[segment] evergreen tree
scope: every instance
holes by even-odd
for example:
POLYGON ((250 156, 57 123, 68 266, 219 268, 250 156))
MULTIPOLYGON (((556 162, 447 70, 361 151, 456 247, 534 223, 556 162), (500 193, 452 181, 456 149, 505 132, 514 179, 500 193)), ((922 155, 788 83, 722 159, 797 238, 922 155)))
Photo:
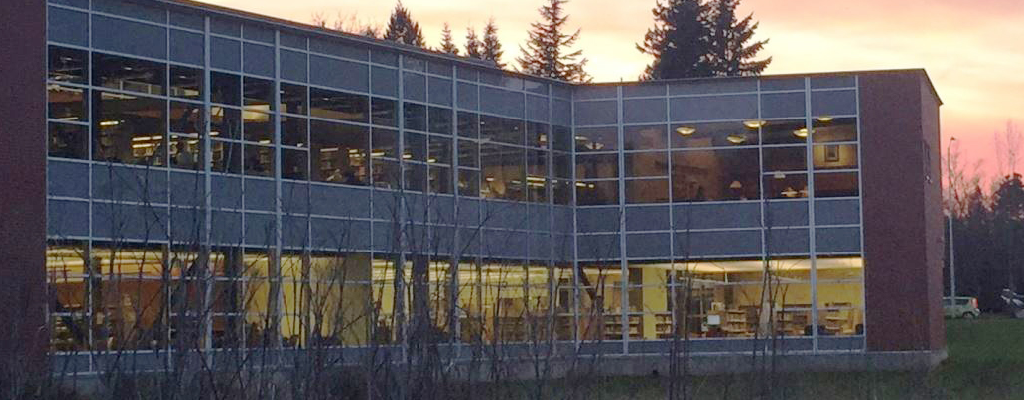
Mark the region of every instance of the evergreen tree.
POLYGON ((591 79, 584 69, 587 59, 576 60, 581 57, 582 49, 563 55, 563 49, 567 49, 575 43, 579 36, 580 30, 570 35, 561 32, 569 16, 563 14, 562 6, 569 0, 550 0, 549 4, 539 8, 543 21, 531 23, 532 29, 529 33, 529 40, 525 48, 519 46, 523 56, 516 58, 524 73, 566 81, 577 82, 587 82, 591 79))
POLYGON ((384 39, 415 46, 421 47, 425 47, 425 45, 419 24, 413 20, 409 11, 405 8, 400 0, 399 0, 390 18, 387 30, 384 36, 384 39))
POLYGON ((485 28, 482 42, 481 53, 483 59, 494 62, 497 67, 503 68, 507 65, 501 61, 503 54, 502 46, 497 36, 498 29, 493 18, 491 18, 485 28))
POLYGON ((441 46, 439 50, 442 52, 453 55, 459 55, 459 50, 456 44, 454 43, 448 23, 444 23, 441 40, 441 46))
POLYGON ((470 27, 471 28, 467 28, 467 32, 465 45, 465 49, 466 57, 477 59, 483 59, 482 50, 483 43, 479 39, 474 29, 470 27))
POLYGON ((771 57, 761 60, 753 60, 769 40, 758 41, 747 44, 752 38, 760 23, 753 21, 753 14, 749 15, 740 21, 736 21, 736 9, 739 4, 740 0, 714 0, 710 14, 710 48, 711 52, 710 57, 716 75, 725 76, 742 76, 757 75, 764 71, 771 62, 771 57))
POLYGON ((709 57, 709 31, 707 22, 710 16, 710 8, 701 0, 669 0, 665 3, 659 0, 652 11, 655 18, 655 26, 649 29, 645 36, 643 44, 636 45, 641 52, 654 56, 654 60, 644 71, 641 79, 664 79, 713 76, 713 66, 709 57))

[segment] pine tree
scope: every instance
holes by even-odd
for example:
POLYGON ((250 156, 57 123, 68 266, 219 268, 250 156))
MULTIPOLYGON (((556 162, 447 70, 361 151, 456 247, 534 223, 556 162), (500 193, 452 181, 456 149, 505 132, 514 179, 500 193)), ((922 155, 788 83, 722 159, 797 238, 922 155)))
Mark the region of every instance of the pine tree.
POLYGON ((550 0, 550 4, 543 6, 539 10, 544 21, 531 23, 532 29, 529 33, 529 40, 525 48, 519 46, 523 56, 516 58, 524 73, 566 81, 577 82, 587 82, 591 79, 584 69, 587 59, 576 60, 582 55, 582 49, 564 55, 561 50, 570 48, 577 40, 580 33, 579 29, 571 35, 561 33, 569 15, 563 15, 562 5, 569 0, 550 0))
POLYGON ((652 12, 655 18, 655 26, 649 29, 645 36, 643 44, 637 44, 637 49, 656 58, 645 70, 641 78, 646 80, 713 76, 713 66, 709 59, 709 31, 707 22, 710 16, 710 8, 700 0, 667 0, 667 4, 659 0, 652 12))
POLYGON ((459 50, 457 46, 454 42, 452 37, 450 28, 448 23, 444 23, 442 31, 441 44, 440 51, 448 54, 455 55, 459 55, 459 50))
POLYGON ((387 30, 384 36, 384 39, 415 46, 421 47, 425 47, 425 45, 419 24, 413 20, 409 11, 405 8, 400 0, 399 0, 390 18, 387 30))
POLYGON ((494 62, 498 68, 503 68, 507 65, 501 61, 503 54, 502 46, 497 36, 498 29, 493 18, 491 18, 485 28, 482 42, 481 53, 483 59, 494 62))
POLYGON ((465 45, 465 49, 466 57, 477 59, 483 59, 482 50, 483 43, 479 39, 474 29, 470 27, 471 28, 467 28, 467 32, 465 45))
POLYGON ((748 45, 760 23, 753 21, 753 14, 749 15, 740 21, 736 21, 736 9, 739 4, 740 0, 715 0, 710 15, 711 24, 710 45, 711 52, 710 57, 716 75, 727 76, 742 76, 757 75, 764 71, 771 62, 771 57, 761 60, 752 60, 764 47, 768 40, 756 41, 748 45))

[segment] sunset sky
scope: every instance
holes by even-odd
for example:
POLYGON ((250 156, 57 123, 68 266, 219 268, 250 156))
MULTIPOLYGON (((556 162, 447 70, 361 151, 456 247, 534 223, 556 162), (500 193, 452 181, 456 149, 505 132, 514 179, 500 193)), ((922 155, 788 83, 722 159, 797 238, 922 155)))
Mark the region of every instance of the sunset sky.
MULTIPOLYGON (((944 143, 953 135, 968 164, 982 159, 985 174, 995 174, 999 169, 993 135, 1004 130, 1011 119, 1024 131, 1024 0, 872 0, 844 1, 798 0, 745 0, 740 7, 743 14, 753 12, 760 25, 756 38, 771 40, 763 54, 774 58, 765 74, 910 68, 926 68, 943 101, 942 116, 944 143)), ((635 80, 650 59, 634 48, 653 21, 651 13, 655 0, 572 0, 566 5, 571 28, 583 28, 578 46, 589 60, 588 69, 597 82, 635 80)), ((428 45, 437 46, 443 23, 449 22, 460 46, 469 25, 480 30, 490 17, 495 18, 505 53, 504 61, 512 64, 531 22, 538 19, 537 10, 546 0, 403 0, 423 29, 428 45)), ((337 0, 204 0, 209 3, 306 23, 315 12, 334 18, 353 15, 363 23, 385 26, 395 1, 337 0)))

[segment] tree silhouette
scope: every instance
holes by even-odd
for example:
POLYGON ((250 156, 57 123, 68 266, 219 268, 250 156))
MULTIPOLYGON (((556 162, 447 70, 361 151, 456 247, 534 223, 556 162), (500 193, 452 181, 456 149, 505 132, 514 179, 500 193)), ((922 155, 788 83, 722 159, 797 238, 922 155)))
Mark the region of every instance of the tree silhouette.
POLYGON ((491 18, 485 27, 482 42, 481 54, 483 59, 494 62, 497 67, 504 69, 506 64, 501 61, 503 54, 502 46, 497 36, 498 29, 493 18, 491 18))
POLYGON ((587 59, 583 58, 579 60, 583 50, 572 51, 568 50, 576 41, 580 33, 579 28, 572 35, 561 33, 569 15, 563 15, 562 5, 569 0, 550 0, 549 4, 541 7, 540 11, 543 21, 531 23, 532 29, 529 33, 529 40, 525 48, 520 46, 522 56, 517 59, 524 73, 572 82, 589 82, 591 79, 584 69, 587 59), (569 53, 564 55, 563 48, 569 53))
POLYGON ((456 44, 454 43, 448 23, 444 23, 442 31, 441 44, 440 51, 448 54, 457 55, 459 54, 459 50, 456 44))
POLYGON ((468 27, 467 32, 465 46, 465 53, 466 57, 477 59, 483 59, 482 48, 483 44, 477 35, 475 29, 468 27))
POLYGON ((384 39, 415 46, 421 47, 425 47, 425 45, 419 23, 414 21, 408 9, 404 7, 400 0, 396 5, 395 9, 391 15, 385 35, 384 39))
POLYGON ((767 39, 750 43, 759 23, 754 21, 752 13, 738 22, 736 18, 736 9, 739 4, 740 0, 715 0, 710 11, 711 25, 710 45, 711 55, 710 60, 713 66, 714 74, 722 76, 738 76, 757 75, 764 71, 771 62, 771 57, 761 60, 753 60, 769 41, 767 39))
POLYGON ((643 53, 654 56, 654 60, 645 70, 641 78, 647 80, 713 76, 713 66, 709 57, 709 37, 706 23, 710 15, 710 8, 700 0, 669 0, 664 4, 659 0, 652 12, 655 18, 655 26, 649 29, 645 36, 643 44, 637 44, 638 49, 643 53))

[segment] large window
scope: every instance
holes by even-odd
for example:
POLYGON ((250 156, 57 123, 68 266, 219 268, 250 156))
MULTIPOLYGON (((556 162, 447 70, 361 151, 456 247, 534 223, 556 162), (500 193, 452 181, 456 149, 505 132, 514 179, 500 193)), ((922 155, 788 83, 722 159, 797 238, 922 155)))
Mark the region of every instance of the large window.
POLYGON ((483 179, 480 190, 483 197, 510 200, 526 200, 525 187, 524 183, 526 175, 526 162, 525 150, 521 148, 501 145, 492 143, 480 145, 480 156, 483 179))
POLYGON ((310 88, 310 114, 315 117, 345 121, 360 122, 369 122, 369 100, 366 96, 315 88, 310 88))
POLYGON ((746 145, 755 145, 759 144, 758 129, 764 121, 736 121, 734 122, 702 123, 686 123, 673 125, 672 144, 674 148, 717 147, 728 147, 746 145))
POLYGON ((758 148, 745 149, 685 150, 672 152, 672 188, 674 201, 710 201, 758 199, 760 170, 758 160, 758 148))
POLYGON ((141 60, 98 53, 93 53, 93 85, 123 91, 128 91, 151 95, 164 95, 164 88, 166 72, 166 65, 150 61, 141 60))
POLYGON ((347 124, 322 121, 312 121, 310 131, 312 162, 311 175, 313 180, 354 185, 364 185, 368 183, 368 165, 367 160, 369 145, 369 129, 365 127, 347 124))
POLYGON ((99 91, 94 91, 93 96, 94 109, 93 128, 93 156, 94 160, 134 164, 142 164, 164 166, 166 153, 166 101, 161 99, 99 91))

